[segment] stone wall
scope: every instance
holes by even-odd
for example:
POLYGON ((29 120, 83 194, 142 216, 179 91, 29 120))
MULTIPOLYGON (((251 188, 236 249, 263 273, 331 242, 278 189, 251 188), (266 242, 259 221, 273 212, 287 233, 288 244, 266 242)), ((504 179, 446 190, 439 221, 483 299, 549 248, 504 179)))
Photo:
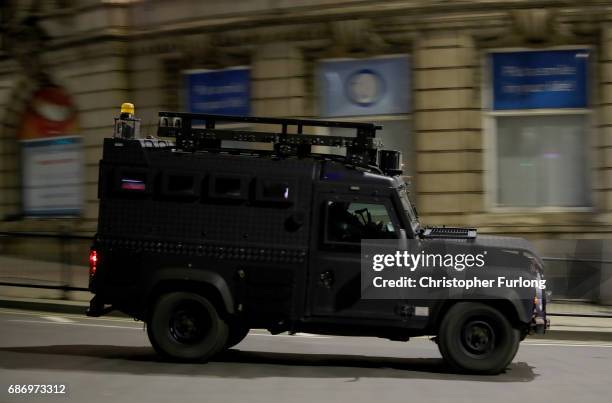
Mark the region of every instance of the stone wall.
POLYGON ((257 116, 270 116, 274 117, 293 116, 306 116, 305 88, 304 84, 306 74, 303 57, 299 48, 289 43, 273 43, 259 46, 253 56, 252 67, 252 86, 251 103, 253 114, 257 116))
MULTIPOLYGON (((487 49, 498 47, 534 47, 517 33, 518 25, 509 4, 516 8, 529 2, 500 2, 494 9, 489 2, 473 1, 470 10, 443 3, 396 2, 385 8, 359 2, 305 1, 297 3, 279 2, 275 12, 268 10, 266 1, 241 2, 240 8, 229 10, 217 1, 206 11, 192 1, 182 0, 161 12, 161 2, 124 4, 90 1, 67 14, 51 13, 44 19, 53 39, 42 58, 51 77, 72 94, 78 107, 79 124, 86 146, 86 207, 83 219, 68 224, 82 232, 94 232, 97 214, 97 168, 103 138, 110 135, 113 118, 122 102, 134 102, 144 134, 155 134, 158 110, 182 108, 180 71, 184 68, 216 68, 247 64, 252 68, 252 110, 254 115, 279 116, 317 116, 317 101, 313 93, 313 79, 317 58, 325 58, 342 48, 342 56, 366 57, 400 52, 410 54, 412 69, 413 126, 415 169, 414 188, 418 208, 425 224, 476 225, 484 232, 518 234, 536 238, 559 237, 609 237, 612 229, 612 77, 612 29, 606 15, 594 15, 589 5, 571 7, 547 2, 541 5, 555 11, 555 37, 536 46, 591 45, 598 59, 593 69, 594 127, 589 141, 592 146, 593 206, 591 210, 561 211, 494 212, 487 200, 487 133, 483 111, 482 65, 487 49), (351 20, 340 29, 332 27, 339 20, 351 20)), ((20 114, 33 88, 10 53, 0 53, 0 217, 9 217, 20 212, 20 174, 15 131, 20 114)), ((54 229, 58 222, 27 220, 0 223, 0 229, 32 230, 54 229)))

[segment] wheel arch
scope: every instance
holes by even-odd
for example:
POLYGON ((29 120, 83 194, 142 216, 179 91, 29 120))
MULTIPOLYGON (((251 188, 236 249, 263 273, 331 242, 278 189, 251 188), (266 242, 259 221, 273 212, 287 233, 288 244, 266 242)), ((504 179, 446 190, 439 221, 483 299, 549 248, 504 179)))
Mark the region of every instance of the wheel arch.
POLYGON ((473 298, 475 299, 468 299, 446 300, 437 305, 435 318, 431 326, 433 330, 438 331, 442 321, 448 311, 455 305, 459 303, 466 302, 482 303, 496 309, 508 317, 512 325, 518 328, 525 326, 529 323, 530 317, 526 315, 524 307, 520 301, 498 298, 492 299, 473 298))
POLYGON ((188 269, 163 269, 158 271, 151 281, 143 301, 143 315, 146 319, 150 314, 151 307, 154 302, 159 296, 169 292, 180 291, 190 291, 208 298, 222 316, 235 314, 234 300, 227 283, 224 278, 217 273, 206 270, 188 269))

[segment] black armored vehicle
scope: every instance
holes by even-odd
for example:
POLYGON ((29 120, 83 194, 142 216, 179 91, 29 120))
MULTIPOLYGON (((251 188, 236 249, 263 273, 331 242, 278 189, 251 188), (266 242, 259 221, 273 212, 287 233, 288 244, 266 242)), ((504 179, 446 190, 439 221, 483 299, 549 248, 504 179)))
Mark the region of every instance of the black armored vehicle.
MULTIPOLYGON (((534 287, 528 299, 506 296, 488 299, 438 299, 426 300, 362 299, 360 293, 360 240, 365 239, 393 239, 477 242, 480 237, 474 229, 448 228, 422 228, 399 169, 397 152, 377 149, 376 131, 382 129, 374 124, 160 112, 157 137, 138 135, 139 124, 128 107, 115 124, 115 136, 105 139, 99 174, 99 224, 90 253, 90 290, 94 295, 87 315, 99 316, 116 309, 145 322, 151 343, 160 355, 175 360, 204 361, 242 341, 251 329, 268 329, 272 334, 303 332, 337 335, 368 336, 404 341, 416 336, 432 335, 446 361, 455 369, 477 373, 501 373, 512 360, 522 339, 529 334, 546 330, 545 295, 534 287), (317 128, 336 127, 354 131, 352 136, 317 135, 317 128), (313 151, 321 147, 344 149, 344 155, 313 151), (252 147, 256 142, 269 147, 252 147)), ((508 271, 516 275, 529 270, 541 276, 542 262, 525 241, 489 249, 510 255, 508 271)))

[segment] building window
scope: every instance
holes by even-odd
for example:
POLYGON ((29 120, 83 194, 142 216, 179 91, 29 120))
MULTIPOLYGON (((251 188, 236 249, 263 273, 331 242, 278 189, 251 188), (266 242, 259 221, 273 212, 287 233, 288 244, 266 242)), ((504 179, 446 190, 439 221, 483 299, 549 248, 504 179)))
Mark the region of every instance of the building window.
POLYGON ((580 208, 590 206, 590 191, 588 158, 590 117, 588 106, 587 80, 589 51, 584 49, 556 50, 491 53, 488 60, 489 66, 490 99, 486 119, 490 120, 491 141, 489 171, 491 200, 494 208, 580 208))
MULTIPOLYGON (((383 126, 383 130, 377 131, 376 136, 383 144, 383 149, 402 151, 402 157, 404 174, 411 175, 414 171, 411 164, 414 159, 411 134, 410 61, 408 55, 386 55, 378 57, 359 59, 337 59, 321 60, 317 65, 316 79, 319 113, 321 117, 333 120, 343 120, 361 122, 374 122, 383 126)), ((328 134, 336 136, 355 136, 355 129, 330 128, 328 131, 321 130, 321 134, 328 134)), ((315 147, 314 152, 333 153, 338 152, 333 148, 315 147)))
POLYGON ((584 206, 588 204, 589 189, 585 139, 587 135, 588 119, 583 113, 576 115, 562 115, 507 117, 501 116, 496 118, 497 146, 497 180, 499 184, 497 196, 498 206, 524 206, 528 207, 549 206, 572 207, 584 206))

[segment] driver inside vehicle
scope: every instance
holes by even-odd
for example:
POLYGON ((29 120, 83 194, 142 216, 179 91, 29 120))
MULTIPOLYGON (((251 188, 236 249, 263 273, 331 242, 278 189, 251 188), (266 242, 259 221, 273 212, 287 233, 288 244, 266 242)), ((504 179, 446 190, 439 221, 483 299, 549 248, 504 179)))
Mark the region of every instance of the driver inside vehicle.
POLYGON ((328 202, 328 240, 338 242, 346 242, 357 243, 364 239, 386 239, 395 238, 395 232, 391 221, 384 205, 371 203, 354 203, 339 201, 328 202))

